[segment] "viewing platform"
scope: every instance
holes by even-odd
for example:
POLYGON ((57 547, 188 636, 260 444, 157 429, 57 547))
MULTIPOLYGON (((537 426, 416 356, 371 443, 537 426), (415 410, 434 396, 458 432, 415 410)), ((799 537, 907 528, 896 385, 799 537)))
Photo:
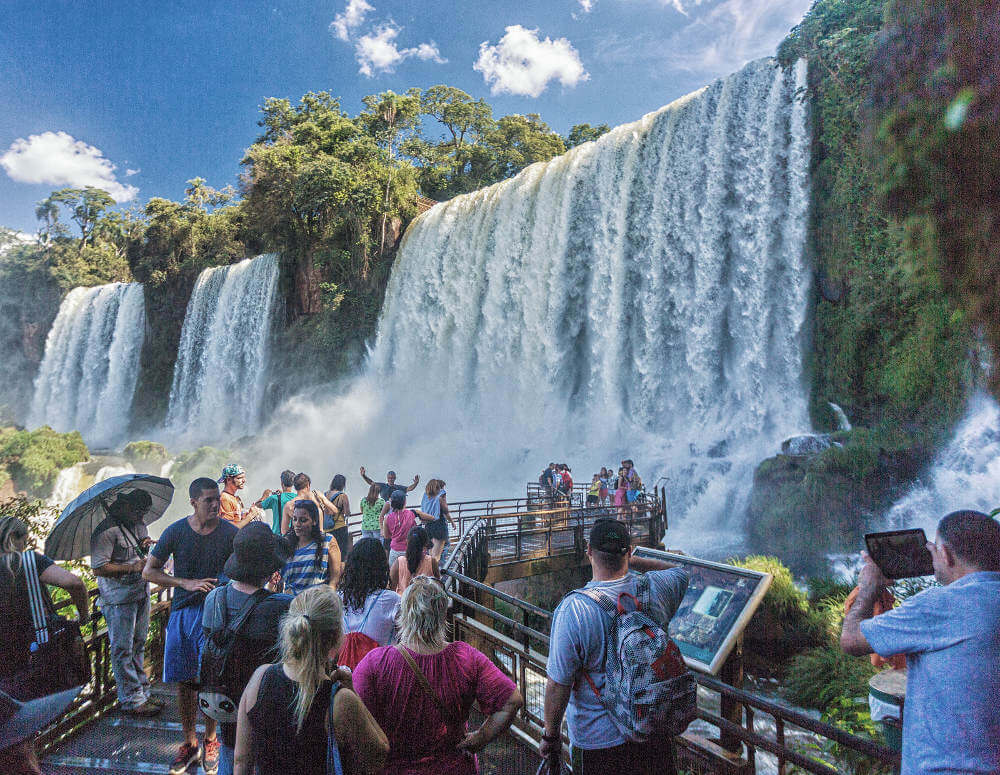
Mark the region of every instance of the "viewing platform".
MULTIPOLYGON (((597 519, 614 515, 626 522, 640 554, 677 560, 661 548, 667 528, 664 492, 651 493, 619 514, 615 507, 585 506, 576 492, 569 498, 551 498, 530 484, 525 498, 472 501, 449 504, 458 528, 442 564, 442 574, 453 603, 451 613, 455 639, 469 642, 492 659, 517 685, 526 701, 508 733, 492 743, 479 755, 483 775, 535 772, 540 762, 537 751, 542 731, 544 690, 552 613, 495 587, 499 583, 587 565, 586 543, 590 528, 597 519)), ((898 767, 898 754, 872 741, 855 736, 743 689, 742 635, 728 646, 727 656, 717 671, 703 669, 696 660, 687 659, 699 686, 699 718, 677 741, 681 765, 690 772, 744 775, 761 772, 784 774, 790 766, 818 775, 836 775, 842 771, 829 753, 832 746, 875 760, 887 768, 898 767)), ((36 737, 44 772, 59 775, 166 773, 181 734, 172 688, 160 684, 154 691, 167 705, 156 719, 136 719, 117 713, 106 627, 96 625, 87 639, 95 676, 67 713, 36 737)), ((161 675, 164 629, 169 610, 168 590, 154 588, 146 666, 154 681, 161 675)), ((360 537, 360 513, 348 519, 353 534, 360 537)), ((724 569, 729 567, 692 559, 692 563, 724 569)), ((568 740, 564 736, 564 760, 569 767, 568 740)))

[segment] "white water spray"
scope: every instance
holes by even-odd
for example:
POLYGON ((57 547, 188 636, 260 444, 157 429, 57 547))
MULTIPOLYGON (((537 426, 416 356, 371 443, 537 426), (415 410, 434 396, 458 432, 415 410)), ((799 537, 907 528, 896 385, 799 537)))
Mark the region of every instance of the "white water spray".
POLYGON ((648 486, 667 475, 672 519, 687 513, 700 536, 716 526, 728 537, 750 487, 753 465, 776 450, 782 437, 809 429, 803 380, 803 329, 811 277, 802 257, 807 215, 808 134, 806 107, 798 91, 805 85, 805 62, 783 72, 771 59, 763 61, 547 163, 533 165, 513 179, 434 207, 410 226, 394 268, 367 373, 348 393, 323 405, 299 399, 290 404, 281 420, 298 428, 275 449, 274 468, 365 463, 379 476, 391 466, 406 480, 414 473, 447 479, 450 498, 517 495, 549 460, 569 461, 578 480, 626 455, 634 459, 648 486))
POLYGON ((267 254, 232 265, 209 268, 200 274, 187 307, 171 389, 166 425, 169 434, 189 442, 220 441, 230 436, 252 433, 259 425, 262 400, 266 383, 271 322, 278 281, 278 258, 276 254, 267 254))
POLYGON ((137 379, 145 326, 145 307, 142 284, 113 283, 108 285, 72 289, 62 303, 46 342, 44 357, 37 376, 29 421, 31 427, 46 424, 61 432, 79 430, 90 447, 108 447, 123 439, 128 427, 131 407, 137 379))
POLYGON ((944 515, 954 510, 971 509, 987 513, 1000 506, 1000 405, 988 395, 981 393, 974 396, 965 417, 957 428, 951 441, 937 456, 928 473, 920 479, 908 493, 890 509, 886 516, 884 529, 923 528, 928 537, 933 537, 937 524, 944 515))

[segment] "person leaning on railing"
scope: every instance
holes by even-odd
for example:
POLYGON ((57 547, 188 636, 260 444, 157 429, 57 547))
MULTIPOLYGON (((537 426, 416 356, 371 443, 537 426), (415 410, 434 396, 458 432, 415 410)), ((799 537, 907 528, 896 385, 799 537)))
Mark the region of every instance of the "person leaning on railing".
POLYGON ((523 706, 523 698, 514 683, 480 651, 463 642, 448 642, 448 597, 440 581, 417 575, 402 596, 399 620, 399 644, 371 650, 361 661, 353 675, 356 690, 389 739, 389 758, 383 775, 474 775, 479 771, 473 755, 509 728, 517 711, 523 706), (466 724, 474 701, 488 718, 476 731, 468 731, 466 724))
MULTIPOLYGON (((0 689, 20 700, 34 699, 42 693, 28 681, 29 656, 35 638, 22 555, 27 549, 29 529, 25 522, 15 517, 0 517, 0 619, 3 623, 0 641, 0 689)), ((35 565, 48 609, 53 608, 45 585, 60 587, 68 592, 78 612, 78 621, 82 627, 89 621, 89 596, 84 582, 74 574, 64 569, 43 554, 34 551, 35 565)))
POLYGON ((907 686, 903 719, 902 775, 923 775, 927 773, 1000 773, 1000 526, 995 519, 976 511, 956 511, 945 516, 938 525, 935 541, 926 543, 932 557, 935 577, 943 585, 914 595, 897 608, 873 617, 874 604, 889 583, 870 557, 864 552, 857 599, 842 622, 841 647, 846 653, 859 656, 874 652, 884 657, 899 653, 907 655, 907 686))

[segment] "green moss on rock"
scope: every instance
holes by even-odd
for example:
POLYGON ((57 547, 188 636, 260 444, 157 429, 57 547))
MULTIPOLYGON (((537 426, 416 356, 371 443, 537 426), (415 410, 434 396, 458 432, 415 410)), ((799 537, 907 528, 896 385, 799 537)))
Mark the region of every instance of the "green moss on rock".
POLYGON ((19 430, 12 428, 0 429, 0 463, 13 481, 15 487, 41 497, 48 496, 60 470, 89 460, 89 452, 79 432, 61 434, 45 425, 33 431, 19 430))

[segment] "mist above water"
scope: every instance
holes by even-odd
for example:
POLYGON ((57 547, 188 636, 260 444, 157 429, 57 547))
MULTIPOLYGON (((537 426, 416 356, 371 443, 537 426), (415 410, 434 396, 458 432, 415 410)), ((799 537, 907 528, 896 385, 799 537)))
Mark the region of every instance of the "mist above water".
POLYGON ((803 373, 803 332, 811 274, 803 259, 808 199, 808 128, 804 101, 805 63, 783 72, 771 59, 762 61, 547 163, 533 165, 514 178, 435 207, 410 225, 390 280, 376 340, 363 376, 339 389, 286 402, 250 457, 253 490, 285 468, 308 471, 323 486, 331 473, 346 473, 355 498, 363 493, 356 467, 365 463, 374 479, 393 467, 407 483, 414 473, 445 478, 452 501, 484 496, 517 496, 550 460, 569 463, 578 482, 626 456, 633 458, 648 487, 665 477, 674 539, 726 552, 741 541, 741 520, 755 465, 789 435, 809 429, 803 373))

